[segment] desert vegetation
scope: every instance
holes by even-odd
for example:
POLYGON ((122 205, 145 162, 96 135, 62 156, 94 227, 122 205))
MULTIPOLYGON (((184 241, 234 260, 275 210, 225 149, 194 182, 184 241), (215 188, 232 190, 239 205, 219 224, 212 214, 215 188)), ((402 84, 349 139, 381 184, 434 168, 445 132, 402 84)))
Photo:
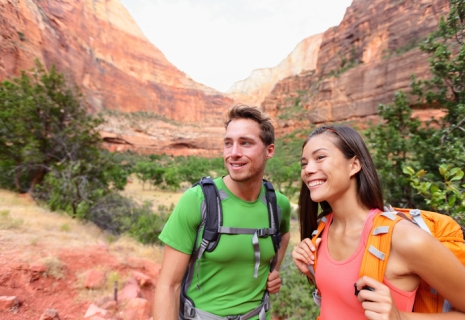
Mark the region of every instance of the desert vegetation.
MULTIPOLYGON (((23 71, 20 77, 0 83, 0 188, 30 195, 39 205, 82 222, 91 223, 111 237, 130 237, 144 244, 158 244, 158 236, 175 203, 156 205, 152 199, 131 196, 129 182, 141 184, 143 190, 150 192, 167 191, 178 194, 206 175, 217 177, 225 174, 222 158, 176 157, 165 155, 142 155, 129 152, 112 154, 102 148, 96 127, 104 121, 99 116, 86 114, 86 106, 77 88, 67 82, 64 76, 53 67, 47 72, 39 62, 33 70, 23 71)), ((378 106, 382 125, 373 126, 363 131, 374 158, 383 187, 386 204, 432 210, 451 216, 465 228, 465 125, 465 46, 463 42, 465 14, 465 5, 460 1, 452 0, 449 16, 441 20, 438 29, 420 44, 420 50, 430 55, 431 79, 419 80, 412 76, 410 92, 398 92, 392 104, 378 106), (422 121, 413 116, 412 109, 433 108, 443 111, 443 117, 422 121)), ((307 127, 277 139, 275 157, 268 162, 265 176, 295 203, 300 184, 299 158, 303 138, 317 126, 309 122, 307 127)), ((297 319, 318 313, 311 299, 312 288, 293 266, 289 253, 285 258, 281 273, 285 283, 280 294, 273 297, 273 313, 287 319, 297 319)), ((0 229, 5 230, 21 230, 30 221, 28 216, 12 214, 12 210, 3 209, 0 213, 0 229)), ((60 262, 50 258, 50 275, 60 277, 60 262)), ((65 234, 76 227, 67 220, 61 224, 58 232, 65 234)), ((297 114, 301 112, 300 102, 296 101, 297 114)))

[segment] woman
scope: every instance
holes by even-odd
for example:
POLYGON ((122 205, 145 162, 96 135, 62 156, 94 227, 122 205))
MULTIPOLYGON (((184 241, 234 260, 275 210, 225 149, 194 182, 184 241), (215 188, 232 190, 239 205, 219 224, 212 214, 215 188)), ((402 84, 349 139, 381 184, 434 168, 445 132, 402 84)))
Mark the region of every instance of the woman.
POLYGON ((315 248, 310 238, 317 225, 316 219, 319 207, 328 219, 318 246, 318 267, 315 275, 317 287, 323 292, 320 315, 320 320, 352 319, 465 319, 465 269, 455 256, 435 238, 408 221, 401 221, 396 224, 392 236, 391 251, 388 261, 383 283, 366 276, 359 278, 359 272, 367 238, 373 224, 373 219, 383 208, 382 192, 374 164, 362 138, 355 130, 345 126, 320 127, 308 136, 303 145, 301 163, 302 186, 299 200, 301 241, 292 252, 293 259, 299 270, 312 280, 314 280, 308 266, 313 264, 315 248), (449 301, 457 311, 439 314, 423 314, 411 312, 415 298, 415 294, 421 279, 425 280, 449 301), (359 291, 358 295, 354 295, 354 284, 359 291), (360 290, 367 286, 374 290, 360 290))

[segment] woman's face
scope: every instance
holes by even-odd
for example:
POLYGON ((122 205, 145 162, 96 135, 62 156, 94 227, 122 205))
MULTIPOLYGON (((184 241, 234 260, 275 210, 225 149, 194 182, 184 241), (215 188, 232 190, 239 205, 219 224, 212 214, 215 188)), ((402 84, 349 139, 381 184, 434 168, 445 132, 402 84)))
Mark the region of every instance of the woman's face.
POLYGON ((350 178, 360 170, 359 162, 356 157, 347 159, 334 142, 336 138, 332 134, 322 133, 311 138, 303 148, 301 162, 301 176, 303 181, 310 190, 310 196, 313 201, 318 202, 326 201, 331 204, 334 200, 341 199, 346 194, 348 190, 354 186, 350 178))

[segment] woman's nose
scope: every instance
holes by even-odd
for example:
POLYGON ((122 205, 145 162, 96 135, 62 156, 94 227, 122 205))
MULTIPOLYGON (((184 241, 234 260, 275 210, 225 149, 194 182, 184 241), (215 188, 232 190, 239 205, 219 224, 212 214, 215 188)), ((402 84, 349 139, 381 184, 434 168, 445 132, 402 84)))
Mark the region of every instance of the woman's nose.
POLYGON ((316 170, 314 164, 313 165, 310 161, 302 170, 305 175, 308 175, 314 173, 316 170))

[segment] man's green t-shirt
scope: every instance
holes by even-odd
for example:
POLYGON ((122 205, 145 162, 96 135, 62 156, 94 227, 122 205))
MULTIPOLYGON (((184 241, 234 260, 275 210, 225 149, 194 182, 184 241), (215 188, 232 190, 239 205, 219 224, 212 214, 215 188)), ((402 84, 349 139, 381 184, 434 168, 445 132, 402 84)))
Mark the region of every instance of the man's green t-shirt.
MULTIPOLYGON (((187 293, 190 299, 194 301, 196 308, 221 316, 244 314, 260 305, 265 289, 270 266, 269 262, 275 254, 271 237, 259 238, 260 250, 260 263, 258 277, 254 278, 255 261, 252 240, 252 235, 232 235, 222 234, 216 249, 211 252, 205 252, 200 260, 200 267, 196 261, 192 284, 187 293)), ((194 243, 201 220, 201 204, 204 198, 200 185, 186 191, 179 201, 159 237, 164 243, 179 251, 190 255, 194 247, 194 243)), ((269 228, 268 210, 266 205, 265 190, 263 186, 259 198, 253 202, 243 201, 232 194, 225 185, 222 178, 218 178, 214 181, 220 193, 225 192, 228 197, 222 201, 223 219, 223 226, 243 228, 269 228)), ((288 199, 280 193, 276 192, 278 208, 278 213, 281 218, 280 230, 282 234, 289 232, 290 224, 290 205, 288 199)))

